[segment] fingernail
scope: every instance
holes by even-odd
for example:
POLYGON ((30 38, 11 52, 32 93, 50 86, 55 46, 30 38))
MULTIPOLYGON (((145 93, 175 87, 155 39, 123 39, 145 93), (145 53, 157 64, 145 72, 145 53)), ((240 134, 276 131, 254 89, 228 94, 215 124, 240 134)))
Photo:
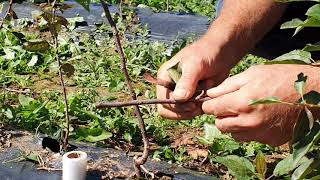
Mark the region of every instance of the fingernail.
POLYGON ((187 94, 187 91, 184 89, 177 89, 173 92, 173 96, 175 100, 184 100, 187 94))

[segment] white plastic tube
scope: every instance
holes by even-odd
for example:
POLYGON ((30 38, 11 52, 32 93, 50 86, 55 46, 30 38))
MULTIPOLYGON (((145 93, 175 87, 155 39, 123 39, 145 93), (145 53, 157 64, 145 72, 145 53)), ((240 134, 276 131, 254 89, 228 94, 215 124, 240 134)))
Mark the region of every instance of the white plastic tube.
POLYGON ((87 167, 87 155, 85 152, 79 151, 71 151, 73 152, 69 152, 63 155, 63 180, 84 180, 86 179, 87 167))

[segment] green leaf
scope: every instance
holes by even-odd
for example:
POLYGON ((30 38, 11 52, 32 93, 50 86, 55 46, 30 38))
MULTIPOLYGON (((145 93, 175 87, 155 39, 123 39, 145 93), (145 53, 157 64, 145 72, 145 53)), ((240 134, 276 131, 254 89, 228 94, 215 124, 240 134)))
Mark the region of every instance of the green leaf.
POLYGON ((273 172, 273 175, 277 177, 282 176, 288 174, 294 169, 293 164, 293 159, 292 155, 289 155, 289 156, 279 162, 276 166, 273 172))
POLYGON ((320 19, 320 4, 317 4, 308 9, 308 12, 307 10, 306 15, 319 19, 320 19))
POLYGON ((20 94, 18 98, 20 104, 25 107, 30 105, 30 104, 34 99, 30 97, 20 94))
POLYGON ((311 56, 311 53, 306 51, 300 50, 294 50, 275 59, 274 60, 265 62, 265 64, 310 64, 314 61, 313 60, 311 56))
POLYGON ((314 145, 316 143, 317 143, 320 138, 320 122, 318 121, 316 121, 313 127, 308 134, 306 134, 304 138, 301 138, 299 139, 292 145, 293 149, 293 166, 296 166, 299 162, 310 150, 314 145))
POLYGON ((130 133, 126 132, 124 135, 124 139, 128 142, 131 142, 132 141, 132 137, 130 133))
POLYGON ((303 51, 313 52, 314 51, 320 51, 320 44, 307 44, 303 49, 303 51))
POLYGON ((12 110, 9 108, 7 108, 4 112, 5 116, 9 119, 13 119, 14 117, 12 110))
POLYGON ((0 6, 0 13, 2 13, 3 9, 3 3, 1 3, 0 6))
POLYGON ((26 156, 25 157, 26 160, 31 161, 38 163, 39 163, 38 156, 39 158, 39 155, 35 153, 31 153, 26 156))
POLYGON ((303 75, 305 74, 301 73, 298 76, 298 80, 296 80, 294 86, 296 91, 299 93, 300 97, 304 98, 303 97, 305 92, 305 89, 307 78, 308 77, 303 75))
POLYGON ((31 52, 40 52, 42 53, 48 51, 50 47, 50 45, 47 41, 43 40, 31 40, 33 41, 25 42, 23 45, 23 49, 24 49, 31 52))
POLYGON ((314 124, 314 120, 315 122, 312 112, 306 107, 304 108, 308 118, 309 122, 309 128, 312 129, 314 124))
POLYGON ((256 176, 255 175, 254 170, 254 166, 248 159, 234 155, 230 155, 228 156, 220 157, 216 157, 212 160, 218 163, 222 164, 227 167, 231 174, 237 178, 239 180, 244 180, 251 179, 256 176))
POLYGON ((269 98, 254 100, 250 103, 250 105, 254 105, 265 104, 275 104, 282 103, 282 101, 281 101, 276 97, 269 97, 269 98))
POLYGON ((290 21, 286 22, 281 25, 280 29, 287 29, 296 28, 300 26, 304 23, 303 21, 297 18, 294 19, 293 19, 290 21))
POLYGON ((315 91, 311 91, 306 94, 304 94, 303 98, 306 104, 308 104, 319 105, 320 103, 320 93, 315 91))
POLYGON ((230 138, 229 136, 225 135, 223 135, 217 127, 213 124, 211 124, 205 123, 204 126, 204 131, 205 135, 204 137, 207 141, 211 142, 215 140, 217 138, 230 138))
POLYGON ((69 23, 68 27, 69 29, 70 30, 74 30, 78 25, 79 27, 79 24, 85 23, 85 21, 83 17, 75 17, 71 18, 67 18, 67 19, 69 23))
POLYGON ((11 60, 15 59, 16 55, 16 52, 10 48, 4 47, 6 48, 3 48, 5 54, 4 59, 11 60))
POLYGON ((79 136, 78 139, 79 141, 83 140, 94 143, 95 142, 97 142, 108 139, 108 138, 112 137, 112 133, 104 130, 100 128, 95 128, 89 129, 83 128, 79 128, 77 134, 79 136))
POLYGON ((91 0, 74 0, 78 3, 88 11, 90 11, 90 6, 91 0))
POLYGON ((265 177, 265 175, 267 171, 267 165, 265 157, 263 153, 261 152, 263 151, 259 151, 256 157, 255 164, 256 164, 256 168, 257 172, 260 176, 261 177, 264 179, 265 177))
POLYGON ((276 178, 277 177, 289 174, 292 171, 302 164, 303 164, 309 160, 308 158, 304 157, 302 158, 296 166, 293 166, 293 155, 291 154, 284 159, 279 162, 276 166, 273 172, 273 174, 276 178))
MULTIPOLYGON (((296 29, 293 35, 294 36, 299 32, 306 27, 320 27, 320 19, 319 19, 316 17, 309 16, 305 21, 303 21, 297 18, 294 19, 281 25, 280 29, 285 29, 296 28, 296 29)), ((314 13, 313 16, 315 16, 314 13)))
POLYGON ((179 79, 181 78, 182 72, 180 66, 179 68, 180 64, 181 63, 177 63, 176 65, 172 67, 167 70, 171 79, 176 83, 178 83, 179 79))
POLYGON ((31 59, 28 64, 28 67, 33 67, 38 61, 38 55, 33 55, 31 59))
POLYGON ((314 169, 318 169, 320 165, 320 161, 319 159, 315 159, 313 158, 309 159, 305 158, 308 159, 298 167, 293 173, 291 178, 294 180, 300 180, 305 179, 307 175, 311 173, 313 170, 314 169))
POLYGON ((85 139, 86 141, 91 142, 97 142, 108 139, 112 137, 112 133, 106 131, 102 131, 102 133, 100 135, 96 136, 88 135, 85 139))
MULTIPOLYGON (((214 154, 225 153, 232 153, 232 152, 237 150, 241 148, 241 145, 233 139, 229 138, 217 138, 213 141, 207 142, 204 144, 210 144, 209 151, 214 154)), ((200 140, 201 142, 201 139, 200 140)))

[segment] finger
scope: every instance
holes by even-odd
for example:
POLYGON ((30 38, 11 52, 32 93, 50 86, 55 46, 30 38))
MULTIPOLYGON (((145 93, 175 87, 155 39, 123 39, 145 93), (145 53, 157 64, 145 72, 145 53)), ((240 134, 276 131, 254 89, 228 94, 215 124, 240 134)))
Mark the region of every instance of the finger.
POLYGON ((273 127, 271 128, 266 127, 262 128, 258 128, 246 131, 234 133, 231 133, 234 138, 239 141, 243 141, 245 142, 252 141, 256 141, 264 144, 268 144, 275 147, 278 146, 282 145, 288 142, 291 138, 291 136, 287 133, 285 133, 281 131, 279 131, 279 127, 273 127))
POLYGON ((249 107, 250 101, 251 99, 241 91, 237 91, 232 93, 223 95, 212 99, 203 103, 202 105, 202 109, 206 114, 210 114, 218 116, 218 117, 233 116, 240 114, 240 113, 249 112, 254 108, 250 106, 249 107))
POLYGON ((203 114, 202 110, 199 108, 194 111, 190 112, 178 113, 165 108, 163 106, 159 105, 158 106, 158 111, 160 115, 161 116, 165 118, 171 119, 174 120, 190 120, 199 115, 203 114))
MULTIPOLYGON (((195 111, 197 107, 197 105, 195 103, 191 102, 185 102, 187 103, 171 104, 163 104, 162 106, 167 109, 171 111, 178 112, 176 113, 181 113, 195 111)), ((160 87, 157 87, 157 98, 160 99, 172 99, 172 91, 171 91, 167 89, 162 86, 158 86, 160 87)), ((199 107, 201 107, 200 105, 199 107)))
POLYGON ((213 98, 226 94, 231 93, 238 90, 243 86, 245 85, 247 80, 243 74, 239 74, 228 78, 224 81, 218 86, 214 88, 208 90, 207 93, 208 96, 213 98))
POLYGON ((215 124, 218 129, 222 132, 227 133, 233 133, 248 132, 261 129, 263 125, 257 120, 249 117, 249 115, 244 114, 246 115, 240 114, 242 115, 235 116, 231 116, 223 118, 217 119, 216 118, 215 124))
POLYGON ((198 85, 198 81, 202 78, 203 68, 200 63, 196 65, 195 66, 194 61, 190 60, 188 61, 184 61, 181 66, 182 72, 182 74, 179 80, 176 85, 175 91, 173 93, 173 98, 178 101, 185 101, 189 99, 193 96, 196 89, 198 85))

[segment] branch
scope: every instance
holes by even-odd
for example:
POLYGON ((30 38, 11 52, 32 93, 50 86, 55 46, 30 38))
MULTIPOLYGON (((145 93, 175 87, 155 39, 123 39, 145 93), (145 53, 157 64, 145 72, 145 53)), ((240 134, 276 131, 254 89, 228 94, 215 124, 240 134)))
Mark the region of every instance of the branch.
MULTIPOLYGON (((101 103, 96 105, 96 108, 101 109, 105 108, 120 107, 132 106, 141 105, 159 104, 176 104, 185 103, 185 102, 181 102, 171 99, 165 99, 161 100, 157 99, 149 99, 147 100, 137 100, 122 102, 111 102, 101 103)), ((207 101, 211 99, 212 98, 206 97, 198 99, 192 99, 188 101, 187 102, 201 103, 207 101)))
MULTIPOLYGON (((126 82, 131 95, 132 100, 136 100, 137 98, 133 88, 131 84, 131 81, 127 70, 126 63, 126 58, 124 53, 122 47, 118 30, 115 23, 112 18, 111 14, 105 1, 106 0, 100 0, 101 3, 108 21, 113 30, 114 38, 117 49, 120 56, 121 64, 121 69, 125 77, 126 82)), ((135 105, 135 113, 137 117, 139 124, 139 128, 140 128, 143 141, 144 145, 143 155, 140 157, 135 157, 134 160, 134 166, 136 175, 139 179, 141 176, 141 165, 145 164, 148 158, 150 146, 149 148, 149 141, 147 137, 146 132, 144 121, 138 105, 135 105)))
POLYGON ((62 70, 62 64, 58 56, 58 34, 55 26, 56 20, 56 10, 55 8, 56 0, 54 0, 52 4, 52 14, 53 14, 51 24, 49 21, 49 28, 51 35, 53 39, 54 45, 55 54, 54 59, 58 62, 59 68, 59 72, 60 82, 63 94, 65 110, 66 126, 66 132, 64 138, 63 145, 63 149, 66 150, 67 150, 68 145, 69 141, 70 127, 70 122, 69 109, 68 105, 67 94, 65 84, 63 77, 62 70))
POLYGON ((10 0, 9 3, 9 5, 5 15, 2 20, 0 24, 0 30, 3 26, 4 20, 7 19, 10 15, 12 11, 13 1, 14 0, 10 0))

